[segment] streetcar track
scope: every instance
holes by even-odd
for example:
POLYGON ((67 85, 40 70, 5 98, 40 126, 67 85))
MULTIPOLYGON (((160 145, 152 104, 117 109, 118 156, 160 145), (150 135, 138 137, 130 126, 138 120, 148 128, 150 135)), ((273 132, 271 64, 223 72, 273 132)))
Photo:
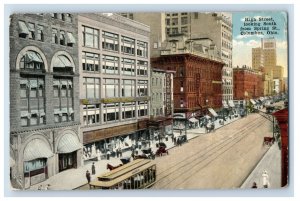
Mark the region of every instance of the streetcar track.
MULTIPOLYGON (((208 165, 235 145, 250 134, 245 132, 251 129, 257 129, 268 121, 266 119, 260 120, 262 119, 256 119, 249 124, 245 126, 240 130, 236 132, 232 135, 223 140, 217 142, 205 147, 205 148, 194 154, 177 163, 171 167, 159 173, 157 178, 159 179, 154 186, 154 188, 159 184, 164 184, 159 186, 160 189, 166 186, 175 181, 183 176, 187 175, 186 179, 190 178, 194 174, 191 174, 191 169, 195 169, 197 167, 197 171, 199 171, 199 164, 203 163, 207 159, 215 154, 215 157, 200 167, 201 170, 208 165), (206 152, 199 156, 199 152, 203 152, 204 151, 206 152), (176 175, 180 175, 180 177, 174 177, 174 173, 176 175), (185 165, 189 163, 189 168, 185 165), (170 177, 176 178, 171 180, 170 177), (186 169, 183 168, 188 168, 188 172, 186 169), (160 175, 164 175, 161 178, 160 175), (258 125, 258 121, 260 124, 258 125)), ((179 185, 174 185, 177 186, 179 185)))

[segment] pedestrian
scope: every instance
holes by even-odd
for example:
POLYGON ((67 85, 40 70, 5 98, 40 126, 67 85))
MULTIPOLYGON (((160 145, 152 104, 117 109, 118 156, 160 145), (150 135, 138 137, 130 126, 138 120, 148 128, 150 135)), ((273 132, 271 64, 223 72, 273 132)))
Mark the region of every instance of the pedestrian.
POLYGON ((270 186, 269 181, 269 177, 267 171, 265 170, 262 175, 263 179, 263 186, 264 188, 268 188, 270 186))
POLYGON ((37 190, 42 190, 43 186, 41 185, 39 185, 37 190))
POLYGON ((45 190, 49 190, 50 186, 50 184, 47 184, 44 189, 45 190))
POLYGON ((92 175, 95 175, 96 174, 95 169, 95 165, 93 161, 92 165, 92 169, 91 167, 92 173, 92 175))
POLYGON ((91 176, 89 171, 87 169, 86 173, 86 177, 89 184, 91 180, 91 176))
POLYGON ((257 186, 256 182, 253 182, 253 184, 251 188, 257 188, 257 186))

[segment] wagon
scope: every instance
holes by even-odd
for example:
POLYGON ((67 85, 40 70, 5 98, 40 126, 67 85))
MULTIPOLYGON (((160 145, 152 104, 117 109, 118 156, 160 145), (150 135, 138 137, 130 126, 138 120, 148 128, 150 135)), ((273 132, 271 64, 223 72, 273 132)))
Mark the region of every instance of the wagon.
POLYGON ((270 145, 271 146, 274 142, 275 141, 274 137, 264 137, 264 139, 263 144, 266 145, 270 145))

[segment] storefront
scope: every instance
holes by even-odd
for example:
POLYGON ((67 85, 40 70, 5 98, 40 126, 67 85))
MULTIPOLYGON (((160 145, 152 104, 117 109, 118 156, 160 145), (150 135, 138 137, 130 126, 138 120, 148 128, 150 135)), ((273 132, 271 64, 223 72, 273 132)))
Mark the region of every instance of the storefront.
POLYGON ((59 172, 69 169, 73 168, 77 168, 77 150, 81 149, 82 147, 77 136, 75 134, 67 133, 68 134, 64 134, 60 139, 58 144, 57 151, 59 159, 59 172))
POLYGON ((41 182, 47 179, 48 177, 48 171, 47 167, 48 158, 52 157, 54 155, 50 148, 50 146, 44 141, 40 139, 32 139, 26 146, 24 150, 24 174, 25 188, 29 188, 30 186, 41 182))

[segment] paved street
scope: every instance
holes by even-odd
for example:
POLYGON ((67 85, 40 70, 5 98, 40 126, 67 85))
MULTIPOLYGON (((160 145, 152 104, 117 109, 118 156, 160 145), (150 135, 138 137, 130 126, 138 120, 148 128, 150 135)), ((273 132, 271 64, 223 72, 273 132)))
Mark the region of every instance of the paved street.
POLYGON ((251 114, 249 116, 217 130, 213 133, 206 135, 202 135, 189 142, 188 145, 173 148, 169 156, 162 157, 157 159, 158 179, 157 183, 152 187, 156 189, 204 189, 227 188, 239 188, 269 148, 263 145, 263 136, 272 136, 272 123, 258 114, 251 114))

